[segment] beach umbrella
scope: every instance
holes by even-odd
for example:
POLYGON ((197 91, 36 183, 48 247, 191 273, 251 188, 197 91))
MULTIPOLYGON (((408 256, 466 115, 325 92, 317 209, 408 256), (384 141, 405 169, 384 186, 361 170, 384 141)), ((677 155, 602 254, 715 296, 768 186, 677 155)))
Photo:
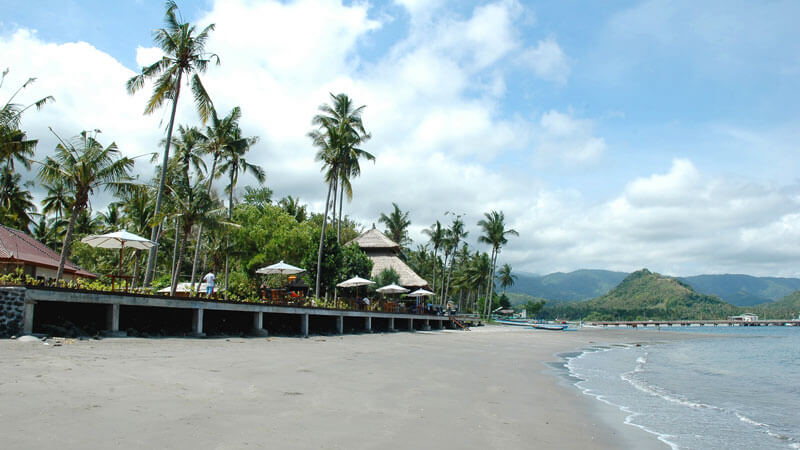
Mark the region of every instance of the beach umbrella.
POLYGON ((376 291, 382 294, 391 294, 406 293, 410 290, 396 284, 392 283, 392 284, 376 289, 376 291))
POLYGON ((119 248, 120 252, 119 275, 122 276, 122 270, 123 252, 124 248, 130 248, 144 250, 149 249, 156 245, 153 241, 126 231, 121 229, 120 231, 99 235, 89 235, 80 241, 94 247, 113 249, 119 248))
POLYGON ((284 263, 282 259, 279 263, 273 264, 256 270, 256 273, 263 274, 277 274, 281 276, 286 275, 290 275, 305 272, 305 269, 301 268, 285 263, 284 263))
POLYGON ((358 296, 358 287, 368 285, 375 284, 375 282, 370 280, 365 279, 357 276, 354 277, 339 283, 335 286, 343 288, 356 287, 356 299, 358 296))
POLYGON ((415 297, 417 305, 419 305, 419 301, 420 297, 424 297, 436 295, 432 292, 421 288, 411 293, 407 294, 408 297, 415 297))

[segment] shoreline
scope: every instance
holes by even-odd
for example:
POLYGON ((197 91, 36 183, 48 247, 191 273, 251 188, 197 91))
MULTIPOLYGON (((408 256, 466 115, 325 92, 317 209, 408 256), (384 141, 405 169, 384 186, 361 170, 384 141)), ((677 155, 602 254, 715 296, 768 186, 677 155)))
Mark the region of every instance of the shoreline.
POLYGON ((686 339, 685 335, 646 334, 633 330, 582 330, 559 332, 488 326, 469 331, 444 331, 288 338, 149 339, 117 338, 94 341, 74 341, 58 347, 7 340, 0 341, 0 396, 7 400, 0 407, 0 433, 9 447, 99 448, 114 445, 123 447, 274 448, 453 448, 530 448, 532 443, 567 448, 669 448, 649 432, 624 424, 624 413, 583 393, 551 366, 559 354, 598 345, 686 339))

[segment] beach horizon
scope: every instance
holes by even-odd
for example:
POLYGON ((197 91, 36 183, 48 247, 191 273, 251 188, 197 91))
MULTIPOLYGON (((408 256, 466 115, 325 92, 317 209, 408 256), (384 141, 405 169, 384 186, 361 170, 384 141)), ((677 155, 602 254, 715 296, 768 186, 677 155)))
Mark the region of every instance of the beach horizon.
POLYGON ((646 343, 672 339, 686 339, 686 335, 586 328, 567 332, 538 331, 502 326, 486 326, 467 331, 443 331, 404 333, 371 333, 337 336, 194 339, 190 338, 71 340, 60 346, 10 340, 0 341, 0 394, 5 400, 0 407, 0 431, 8 448, 187 448, 456 448, 527 448, 544 445, 559 448, 669 448, 652 434, 624 423, 625 413, 581 393, 559 367, 559 355, 601 345, 646 343))

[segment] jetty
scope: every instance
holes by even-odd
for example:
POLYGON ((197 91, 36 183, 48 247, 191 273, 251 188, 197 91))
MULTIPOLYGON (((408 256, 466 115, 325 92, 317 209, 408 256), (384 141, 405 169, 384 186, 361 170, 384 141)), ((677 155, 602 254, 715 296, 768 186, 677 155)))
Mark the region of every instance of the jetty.
POLYGON ((232 302, 195 297, 189 298, 118 292, 102 292, 50 287, 27 286, 23 287, 0 287, 0 335, 24 334, 47 333, 46 324, 56 322, 69 322, 86 329, 102 330, 102 334, 108 336, 127 336, 127 330, 146 330, 150 334, 165 334, 196 336, 205 336, 207 332, 214 334, 248 334, 265 337, 270 333, 307 336, 311 334, 342 334, 346 332, 406 331, 441 329, 453 326, 451 317, 441 315, 342 309, 257 303, 232 302))
POLYGON ((800 320, 796 319, 785 320, 774 320, 752 320, 748 321, 736 320, 648 320, 626 321, 589 321, 584 323, 589 325, 607 327, 611 326, 624 327, 654 327, 665 326, 669 327, 676 326, 750 326, 754 327, 763 326, 800 326, 800 320))

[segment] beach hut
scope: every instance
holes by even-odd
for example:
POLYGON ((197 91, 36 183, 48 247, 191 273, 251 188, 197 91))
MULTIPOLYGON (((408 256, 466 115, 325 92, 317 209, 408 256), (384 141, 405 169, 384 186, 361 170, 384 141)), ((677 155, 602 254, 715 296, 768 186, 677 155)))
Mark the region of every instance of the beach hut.
MULTIPOLYGON (((18 269, 22 269, 24 274, 35 278, 46 279, 55 278, 60 260, 60 254, 51 249, 31 236, 19 230, 0 225, 0 274, 12 273, 18 269)), ((63 279, 69 281, 79 277, 84 278, 97 278, 96 274, 87 271, 67 260, 64 266, 63 279)))
POLYGON ((405 288, 412 289, 425 288, 429 286, 428 282, 417 274, 404 262, 399 258, 400 246, 375 228, 373 223, 373 227, 348 243, 356 243, 359 247, 373 261, 373 266, 370 277, 375 278, 386 269, 392 269, 400 276, 397 284, 405 288))

